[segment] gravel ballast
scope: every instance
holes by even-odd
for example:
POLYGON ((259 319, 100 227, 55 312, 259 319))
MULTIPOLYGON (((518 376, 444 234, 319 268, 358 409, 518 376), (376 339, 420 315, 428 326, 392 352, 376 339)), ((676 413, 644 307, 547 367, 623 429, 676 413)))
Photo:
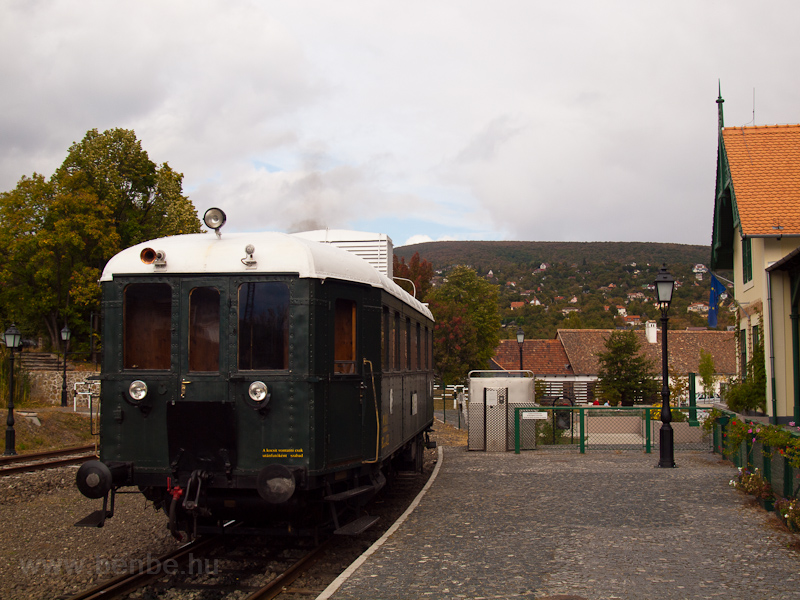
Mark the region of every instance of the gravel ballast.
POLYGON ((139 493, 117 495, 114 517, 106 522, 104 528, 74 527, 74 523, 102 506, 102 500, 90 500, 80 494, 74 484, 77 466, 4 477, 0 480, 0 508, 3 514, 0 531, 0 598, 11 600, 32 599, 51 600, 76 594, 89 586, 91 582, 124 572, 149 555, 155 557, 177 547, 178 543, 167 531, 165 515, 154 510, 139 493))
MULTIPOLYGON (((102 506, 102 500, 86 499, 74 486, 78 465, 0 478, 0 509, 4 516, 0 524, 0 600, 37 599, 50 600, 72 596, 84 590, 96 581, 137 569, 149 557, 154 558, 178 547, 180 543, 168 533, 166 516, 153 508, 135 488, 126 488, 116 495, 115 515, 102 528, 74 527, 75 523, 102 506)), ((369 511, 382 517, 378 524, 360 537, 340 539, 335 549, 321 562, 318 572, 307 575, 306 587, 322 589, 379 536, 403 511, 426 481, 435 464, 436 450, 426 450, 424 473, 407 489, 388 490, 369 511)), ((466 445, 466 434, 437 422, 432 438, 445 445, 466 445)))

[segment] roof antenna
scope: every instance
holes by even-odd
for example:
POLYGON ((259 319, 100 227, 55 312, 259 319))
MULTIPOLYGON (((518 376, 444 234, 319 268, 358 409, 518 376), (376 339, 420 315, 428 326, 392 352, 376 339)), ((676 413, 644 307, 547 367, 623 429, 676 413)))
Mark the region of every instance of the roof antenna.
POLYGON ((753 104, 752 115, 753 117, 751 121, 745 125, 751 125, 749 124, 755 125, 755 88, 753 88, 753 104))

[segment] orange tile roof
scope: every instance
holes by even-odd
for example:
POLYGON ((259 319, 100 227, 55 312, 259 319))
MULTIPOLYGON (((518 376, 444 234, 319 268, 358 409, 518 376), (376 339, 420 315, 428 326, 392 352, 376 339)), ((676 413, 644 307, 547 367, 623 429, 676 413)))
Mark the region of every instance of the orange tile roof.
MULTIPOLYGON (((698 373, 701 348, 712 354, 715 366, 715 372, 727 375, 736 375, 736 345, 734 332, 708 330, 702 331, 670 330, 668 337, 668 353, 670 365, 681 375, 691 372, 698 373)), ((606 351, 605 342, 614 330, 576 330, 558 329, 557 338, 562 344, 575 373, 579 375, 596 375, 599 369, 598 353, 606 351)), ((652 361, 658 374, 661 368, 661 332, 657 331, 657 343, 648 343, 644 330, 635 330, 642 352, 652 361)))
POLYGON ((773 125, 771 126, 733 127, 724 128, 722 132, 726 154, 731 173, 736 204, 744 236, 759 236, 800 235, 800 125, 773 125))
MULTIPOLYGON (((572 375, 573 373, 563 346, 559 339, 535 339, 523 341, 523 367, 532 371, 536 376, 541 377, 549 375, 572 375)), ((493 360, 502 368, 506 370, 518 370, 520 366, 519 343, 515 340, 502 340, 497 348, 493 360)))

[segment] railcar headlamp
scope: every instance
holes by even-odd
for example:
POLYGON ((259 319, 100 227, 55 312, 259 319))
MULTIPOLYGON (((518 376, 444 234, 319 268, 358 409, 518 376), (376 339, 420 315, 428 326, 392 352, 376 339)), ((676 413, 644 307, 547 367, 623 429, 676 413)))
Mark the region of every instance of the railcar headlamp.
POLYGON ((209 208, 204 214, 203 220, 206 226, 214 230, 218 237, 220 236, 219 229, 226 223, 226 215, 220 208, 209 208))
POLYGON ((140 401, 146 397, 148 392, 148 388, 146 383, 140 380, 134 380, 129 386, 128 392, 130 396, 133 400, 140 401))
POLYGON ((249 397, 254 401, 259 403, 263 402, 268 401, 269 397, 267 385, 260 381, 256 381, 251 383, 248 390, 249 397))

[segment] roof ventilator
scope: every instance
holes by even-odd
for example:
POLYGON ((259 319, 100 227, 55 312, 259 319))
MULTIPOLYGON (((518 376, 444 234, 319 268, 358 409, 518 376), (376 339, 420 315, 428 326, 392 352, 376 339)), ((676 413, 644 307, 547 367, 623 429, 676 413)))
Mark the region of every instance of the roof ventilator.
POLYGON ((253 257, 255 249, 252 244, 248 244, 245 249, 246 256, 240 260, 247 269, 256 269, 257 265, 257 261, 253 257))

